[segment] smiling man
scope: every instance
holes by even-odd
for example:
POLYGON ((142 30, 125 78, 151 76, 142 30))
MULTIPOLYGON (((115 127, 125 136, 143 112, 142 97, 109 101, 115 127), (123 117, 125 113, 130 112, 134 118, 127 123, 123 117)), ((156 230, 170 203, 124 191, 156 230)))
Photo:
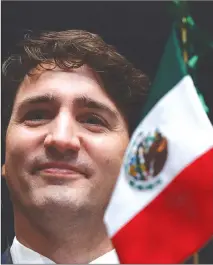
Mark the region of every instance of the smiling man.
POLYGON ((139 120, 141 107, 144 103, 148 84, 147 78, 141 71, 137 70, 111 46, 106 44, 99 36, 81 30, 71 30, 62 32, 47 32, 33 38, 29 36, 23 41, 20 47, 20 53, 9 58, 3 65, 4 83, 3 100, 9 108, 3 107, 7 112, 8 124, 6 131, 5 178, 8 186, 13 204, 14 216, 15 237, 12 245, 3 256, 3 263, 35 263, 39 264, 52 263, 118 263, 117 257, 107 233, 103 220, 103 216, 118 176, 124 153, 129 141, 131 134, 139 120))

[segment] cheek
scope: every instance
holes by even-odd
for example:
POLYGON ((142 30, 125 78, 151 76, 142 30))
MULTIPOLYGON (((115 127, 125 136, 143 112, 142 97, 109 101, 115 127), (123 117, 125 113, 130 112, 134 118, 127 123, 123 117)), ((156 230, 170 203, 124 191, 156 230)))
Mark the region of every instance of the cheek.
POLYGON ((119 174, 123 159, 124 153, 129 141, 128 137, 111 137, 104 135, 100 136, 97 136, 91 139, 84 142, 84 146, 86 151, 94 165, 95 173, 92 182, 94 186, 92 190, 92 196, 95 203, 96 207, 100 207, 100 211, 104 214, 104 212, 108 204, 119 174))
POLYGON ((24 128, 19 128, 15 126, 10 126, 8 130, 6 137, 6 155, 5 159, 6 163, 6 167, 8 165, 11 171, 13 167, 17 170, 22 167, 24 166, 24 165, 35 151, 36 147, 38 143, 38 137, 36 137, 36 132, 30 132, 24 128))
POLYGON ((128 136, 125 134, 124 135, 120 134, 118 135, 113 135, 110 137, 106 135, 96 136, 91 139, 84 142, 86 150, 90 157, 96 165, 99 171, 101 171, 103 175, 110 175, 110 178, 115 177, 119 174, 120 168, 123 161, 123 157, 128 144, 129 140, 128 136))
POLYGON ((12 149, 18 149, 13 151, 15 151, 18 153, 23 150, 32 150, 39 144, 44 140, 45 130, 46 129, 40 129, 36 128, 32 130, 33 129, 28 129, 28 128, 24 126, 20 126, 12 125, 13 126, 9 127, 7 132, 6 139, 6 143, 7 147, 11 149, 11 145, 12 147, 12 149))

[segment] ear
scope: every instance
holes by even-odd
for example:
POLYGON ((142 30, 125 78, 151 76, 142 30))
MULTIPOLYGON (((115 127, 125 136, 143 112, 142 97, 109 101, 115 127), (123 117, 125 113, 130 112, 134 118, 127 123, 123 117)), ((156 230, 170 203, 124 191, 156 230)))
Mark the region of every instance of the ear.
POLYGON ((5 163, 4 165, 3 163, 2 168, 1 174, 4 179, 6 177, 5 168, 5 163))

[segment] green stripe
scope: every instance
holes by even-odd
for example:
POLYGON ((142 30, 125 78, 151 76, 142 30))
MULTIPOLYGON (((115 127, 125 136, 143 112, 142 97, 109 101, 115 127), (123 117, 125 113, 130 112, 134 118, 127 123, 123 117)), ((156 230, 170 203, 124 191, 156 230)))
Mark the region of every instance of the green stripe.
POLYGON ((159 65, 160 65, 150 91, 150 93, 146 104, 143 110, 142 118, 144 118, 146 115, 161 98, 170 90, 186 75, 187 75, 187 71, 185 63, 184 63, 179 43, 174 26, 173 27, 172 32, 167 42, 164 53, 159 65))

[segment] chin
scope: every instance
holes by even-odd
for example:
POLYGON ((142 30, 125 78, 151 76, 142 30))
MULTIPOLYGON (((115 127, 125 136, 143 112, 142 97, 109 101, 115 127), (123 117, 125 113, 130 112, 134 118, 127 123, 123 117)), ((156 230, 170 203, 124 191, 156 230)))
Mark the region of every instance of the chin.
POLYGON ((76 210, 84 207, 88 204, 89 200, 88 196, 86 191, 81 189, 82 188, 74 188, 66 186, 58 185, 53 185, 43 188, 37 189, 37 190, 33 192, 31 199, 33 206, 41 209, 47 208, 51 209, 56 212, 61 212, 63 208, 64 210, 69 211, 76 210))

